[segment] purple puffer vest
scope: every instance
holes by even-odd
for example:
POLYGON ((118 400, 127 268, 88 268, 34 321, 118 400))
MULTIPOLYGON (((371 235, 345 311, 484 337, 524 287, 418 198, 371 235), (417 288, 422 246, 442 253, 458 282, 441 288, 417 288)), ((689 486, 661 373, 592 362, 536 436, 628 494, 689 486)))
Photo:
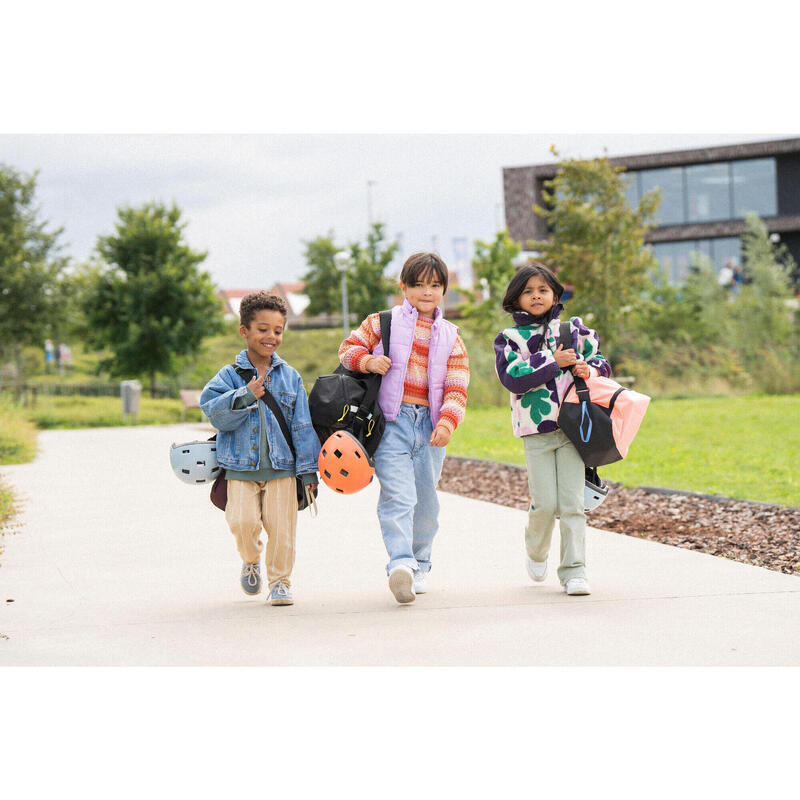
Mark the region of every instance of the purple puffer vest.
MULTIPOLYGON (((413 341, 418 311, 405 299, 402 306, 393 306, 392 313, 389 357, 393 365, 382 379, 377 401, 387 421, 396 420, 402 401, 404 382, 413 341)), ((435 308, 428 358, 428 396, 432 426, 436 425, 440 417, 443 400, 447 363, 456 341, 459 328, 443 318, 440 309, 435 308)), ((384 355, 382 340, 374 349, 373 354, 377 356, 384 355)))

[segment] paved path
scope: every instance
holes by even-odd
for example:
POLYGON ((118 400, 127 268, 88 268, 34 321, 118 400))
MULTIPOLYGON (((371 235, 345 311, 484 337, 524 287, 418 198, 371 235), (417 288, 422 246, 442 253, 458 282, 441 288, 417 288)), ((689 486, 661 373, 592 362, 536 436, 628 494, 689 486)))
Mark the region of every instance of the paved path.
POLYGON ((208 488, 183 485, 172 474, 167 460, 170 443, 207 437, 209 429, 199 424, 40 433, 40 456, 31 464, 0 468, 26 499, 21 527, 4 537, 5 551, 0 557, 0 665, 800 665, 800 580, 796 577, 635 538, 589 529, 588 562, 592 596, 566 598, 552 573, 541 586, 529 582, 523 564, 523 512, 442 493, 441 528, 434 547, 430 591, 409 606, 398 606, 389 592, 383 570, 386 559, 375 518, 376 485, 348 499, 322 488, 319 518, 301 513, 294 580, 295 606, 277 608, 243 595, 238 586, 239 560, 222 514, 207 501, 208 488))

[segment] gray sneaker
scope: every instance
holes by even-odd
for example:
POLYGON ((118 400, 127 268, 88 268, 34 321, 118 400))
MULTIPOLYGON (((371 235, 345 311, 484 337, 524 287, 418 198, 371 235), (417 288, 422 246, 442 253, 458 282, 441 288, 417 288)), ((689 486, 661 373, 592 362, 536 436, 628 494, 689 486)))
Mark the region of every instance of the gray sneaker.
POLYGON ((260 562, 252 563, 243 562, 240 580, 241 587, 245 594, 252 596, 260 594, 262 586, 260 570, 260 562))
POLYGON ((293 598, 290 588, 280 581, 272 586, 269 598, 270 605, 289 605, 293 604, 293 598))

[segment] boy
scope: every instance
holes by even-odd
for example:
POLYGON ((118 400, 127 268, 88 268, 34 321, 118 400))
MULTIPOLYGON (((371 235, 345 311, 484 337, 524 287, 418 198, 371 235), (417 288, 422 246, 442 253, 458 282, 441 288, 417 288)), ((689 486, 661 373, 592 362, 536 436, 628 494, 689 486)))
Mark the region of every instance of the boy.
POLYGON ((257 372, 247 384, 232 365, 225 365, 204 389, 200 401, 201 408, 218 432, 217 441, 217 460, 226 470, 228 499, 225 515, 243 561, 240 584, 246 595, 258 595, 262 588, 260 564, 262 523, 268 537, 265 560, 269 590, 268 600, 273 605, 292 605, 291 578, 295 557, 295 538, 297 515, 296 474, 313 490, 317 485, 316 465, 319 453, 319 442, 312 426, 306 393, 299 373, 277 355, 286 325, 287 309, 283 299, 263 291, 246 294, 240 305, 240 333, 248 345, 236 358, 236 367, 257 372), (291 433, 297 456, 296 464, 276 418, 261 399, 268 389, 280 405, 291 433))

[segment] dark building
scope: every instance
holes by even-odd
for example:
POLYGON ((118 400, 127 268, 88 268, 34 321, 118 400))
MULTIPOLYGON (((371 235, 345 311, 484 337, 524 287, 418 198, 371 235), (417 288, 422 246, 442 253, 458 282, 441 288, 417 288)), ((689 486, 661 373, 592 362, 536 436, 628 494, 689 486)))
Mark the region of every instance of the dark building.
MULTIPOLYGON (((654 227, 645 236, 659 262, 667 269, 674 283, 682 281, 687 274, 692 251, 708 255, 718 271, 727 263, 741 264, 740 236, 745 229, 743 218, 749 210, 764 219, 770 233, 786 245, 796 262, 800 265, 800 138, 794 138, 737 145, 629 156, 608 159, 612 164, 624 167, 629 181, 628 198, 635 206, 643 193, 657 187, 662 190, 662 199, 654 227)), ((503 169, 506 224, 511 237, 522 243, 547 238, 546 222, 533 212, 534 203, 543 206, 542 184, 556 175, 557 167, 553 164, 503 169)))

